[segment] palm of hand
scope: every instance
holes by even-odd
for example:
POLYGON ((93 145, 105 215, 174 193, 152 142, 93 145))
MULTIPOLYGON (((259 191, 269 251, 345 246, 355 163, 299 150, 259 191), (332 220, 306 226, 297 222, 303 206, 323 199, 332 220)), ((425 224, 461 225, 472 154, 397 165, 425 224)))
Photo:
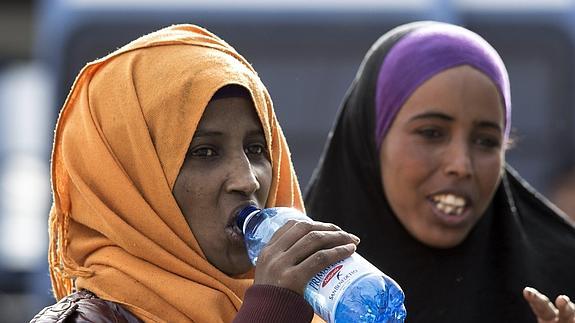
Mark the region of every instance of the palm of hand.
POLYGON ((554 303, 545 295, 535 289, 527 286, 523 291, 523 295, 529 304, 533 312, 537 318, 537 323, 575 323, 575 304, 565 295, 561 295, 557 297, 554 303))

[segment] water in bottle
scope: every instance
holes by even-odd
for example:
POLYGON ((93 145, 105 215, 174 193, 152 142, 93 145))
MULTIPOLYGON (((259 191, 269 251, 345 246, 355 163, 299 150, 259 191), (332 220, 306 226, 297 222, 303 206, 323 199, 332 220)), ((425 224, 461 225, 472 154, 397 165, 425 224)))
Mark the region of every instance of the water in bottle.
MULTIPOLYGON (((354 253, 349 257, 333 264, 316 274, 307 284, 304 293, 304 297, 311 305, 316 313, 328 322, 333 323, 352 322, 356 323, 369 322, 403 322, 406 316, 406 311, 403 303, 404 295, 398 284, 358 254, 354 253)), ((248 206, 240 211, 236 223, 243 233, 249 258, 255 266, 259 253, 276 231, 292 218, 305 221, 312 221, 307 215, 293 208, 280 207, 261 209, 252 206, 248 206)))

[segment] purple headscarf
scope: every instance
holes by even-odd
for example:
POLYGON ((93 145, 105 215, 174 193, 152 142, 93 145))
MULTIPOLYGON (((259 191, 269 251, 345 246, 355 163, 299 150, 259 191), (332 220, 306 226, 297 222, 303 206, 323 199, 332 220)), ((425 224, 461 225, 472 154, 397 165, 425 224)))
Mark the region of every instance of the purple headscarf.
POLYGON ((494 82, 502 98, 505 110, 505 138, 509 137, 511 114, 510 87, 507 71, 500 57, 494 48, 478 35, 461 27, 445 24, 436 24, 418 29, 406 35, 391 49, 381 65, 378 77, 375 102, 376 112, 376 142, 378 151, 383 139, 400 108, 414 91, 427 80, 433 76, 449 68, 464 65, 469 65, 482 72, 494 82))

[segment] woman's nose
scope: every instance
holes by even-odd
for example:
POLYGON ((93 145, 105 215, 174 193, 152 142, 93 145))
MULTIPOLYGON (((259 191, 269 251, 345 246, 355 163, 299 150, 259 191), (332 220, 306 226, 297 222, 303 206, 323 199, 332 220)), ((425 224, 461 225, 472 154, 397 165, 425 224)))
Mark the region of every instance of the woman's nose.
POLYGON ((445 173, 450 176, 455 176, 459 178, 463 178, 472 177, 473 173, 473 163, 471 154, 470 150, 466 144, 460 143, 452 143, 449 148, 447 152, 443 156, 445 168, 445 173))
POLYGON ((226 191, 230 193, 235 192, 248 196, 253 194, 259 190, 260 186, 255 170, 246 154, 243 154, 234 158, 233 159, 228 166, 229 168, 226 184, 226 191))

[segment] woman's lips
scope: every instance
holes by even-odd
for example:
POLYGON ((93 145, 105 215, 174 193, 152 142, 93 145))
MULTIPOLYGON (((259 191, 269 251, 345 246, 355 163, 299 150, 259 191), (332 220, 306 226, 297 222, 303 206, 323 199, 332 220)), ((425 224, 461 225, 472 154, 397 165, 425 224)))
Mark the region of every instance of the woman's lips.
POLYGON ((240 211, 248 205, 252 205, 256 206, 257 204, 252 201, 248 201, 250 202, 243 203, 233 209, 230 213, 228 222, 225 228, 226 235, 227 235, 230 242, 234 244, 244 245, 244 235, 241 229, 237 226, 236 220, 238 216, 240 211))
POLYGON ((228 239, 231 243, 235 245, 239 245, 243 246, 244 244, 244 236, 237 226, 233 225, 234 226, 227 226, 224 231, 228 238, 228 239))

